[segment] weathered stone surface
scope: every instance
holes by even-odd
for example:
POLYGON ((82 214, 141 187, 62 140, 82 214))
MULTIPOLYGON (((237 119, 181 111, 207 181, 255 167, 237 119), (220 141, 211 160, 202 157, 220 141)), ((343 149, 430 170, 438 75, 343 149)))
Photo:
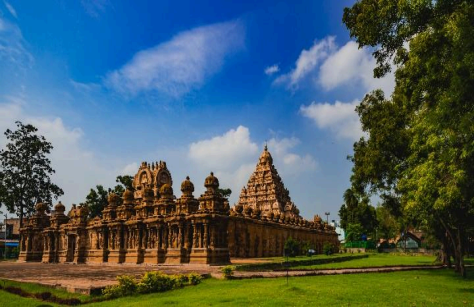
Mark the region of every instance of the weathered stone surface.
POLYGON ((149 164, 143 161, 133 181, 134 192, 127 189, 121 197, 113 193, 109 194, 107 207, 103 210, 101 218, 88 219, 88 208, 83 205, 73 205, 68 215, 64 215, 65 207, 60 203, 55 206, 54 214, 47 216, 45 204, 37 204, 37 213, 31 217, 21 230, 20 261, 33 261, 69 263, 122 263, 175 264, 186 263, 209 264, 224 264, 229 262, 230 256, 243 257, 258 257, 282 255, 284 243, 288 237, 308 242, 321 252, 323 242, 337 243, 337 235, 331 227, 322 227, 320 218, 310 222, 303 219, 273 165, 271 154, 266 147, 259 160, 256 170, 249 180, 248 186, 242 190, 238 204, 230 210, 229 202, 218 193, 219 181, 212 172, 205 180, 206 191, 197 199, 193 197, 194 187, 188 176, 181 184, 182 197, 176 199, 173 194, 171 175, 164 161, 149 164))

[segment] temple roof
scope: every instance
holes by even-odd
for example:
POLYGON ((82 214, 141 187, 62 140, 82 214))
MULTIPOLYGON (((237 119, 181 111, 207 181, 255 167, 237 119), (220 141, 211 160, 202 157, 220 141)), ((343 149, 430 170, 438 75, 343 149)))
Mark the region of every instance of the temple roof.
POLYGON ((273 159, 271 154, 266 145, 260 156, 255 170, 248 180, 247 186, 242 189, 239 199, 238 204, 244 207, 250 207, 254 210, 259 209, 264 215, 272 212, 274 215, 283 213, 285 216, 294 217, 299 217, 299 211, 291 200, 289 192, 285 187, 282 180, 273 164, 273 159))

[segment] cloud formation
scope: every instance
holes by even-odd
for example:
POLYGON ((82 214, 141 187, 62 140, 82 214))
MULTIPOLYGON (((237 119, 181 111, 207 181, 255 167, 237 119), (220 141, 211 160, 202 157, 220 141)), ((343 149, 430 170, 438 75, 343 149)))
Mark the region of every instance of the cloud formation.
POLYGON ((269 66, 264 69, 264 73, 269 76, 274 74, 280 71, 279 65, 278 64, 274 64, 274 65, 269 66))
POLYGON ((319 85, 323 90, 328 91, 336 89, 344 86, 354 86, 357 88, 362 87, 366 92, 380 88, 387 94, 392 94, 395 83, 393 73, 388 74, 383 78, 379 79, 373 78, 373 70, 376 66, 376 62, 368 48, 359 49, 356 42, 350 41, 340 48, 336 45, 334 36, 329 36, 320 41, 315 41, 312 47, 307 50, 302 50, 295 64, 295 68, 289 72, 281 75, 275 79, 274 84, 284 84, 289 89, 294 90, 298 88, 301 83, 310 79, 314 85, 319 85))
POLYGON ((353 41, 350 41, 327 57, 320 67, 319 71, 318 82, 326 90, 331 90, 341 86, 345 86, 353 84, 359 84, 367 91, 381 88, 386 94, 391 94, 395 85, 394 76, 392 72, 383 78, 378 79, 373 77, 373 70, 376 66, 376 62, 368 49, 359 49, 357 43, 353 41))
POLYGON ((358 140, 363 134, 358 116, 355 109, 358 104, 357 100, 346 103, 338 101, 334 104, 313 102, 307 106, 302 105, 300 108, 300 113, 305 117, 309 118, 316 124, 319 129, 326 129, 334 133, 338 138, 343 139, 358 140))
POLYGON ((290 138, 285 138, 279 139, 273 138, 268 141, 268 147, 273 155, 274 161, 276 161, 280 168, 282 175, 289 175, 287 176, 296 175, 308 171, 314 171, 317 167, 317 163, 311 155, 307 154, 302 156, 290 151, 300 144, 300 140, 294 136, 290 138))
POLYGON ((222 135, 213 137, 211 139, 203 140, 192 143, 189 147, 189 158, 204 167, 212 169, 232 169, 243 161, 247 161, 258 153, 258 146, 250 138, 250 132, 248 128, 240 125, 237 129, 232 129, 222 135))
POLYGON ((335 51, 336 47, 335 42, 335 36, 329 36, 320 41, 315 41, 313 45, 310 49, 307 50, 303 49, 295 63, 295 68, 290 71, 289 73, 281 75, 275 81, 276 84, 286 84, 289 89, 293 89, 297 88, 299 84, 304 78, 313 73, 320 63, 320 62, 326 58, 335 51))
POLYGON ((25 47, 25 42, 23 38, 22 33, 19 27, 15 24, 3 19, 0 14, 0 64, 8 63, 15 69, 15 73, 17 73, 18 68, 21 68, 25 66, 30 66, 33 62, 33 56, 29 53, 25 47))
MULTIPOLYGON (((113 169, 103 165, 91 151, 84 149, 84 132, 79 128, 68 128, 60 117, 44 117, 34 116, 27 113, 26 104, 22 98, 14 97, 7 97, 0 105, 0 131, 4 132, 7 128, 16 129, 14 121, 18 120, 26 124, 31 124, 38 128, 38 134, 45 136, 46 140, 52 143, 53 147, 50 157, 53 169, 57 171, 52 177, 52 181, 57 184, 63 189, 65 194, 61 198, 62 202, 69 208, 73 202, 77 202, 84 201, 89 189, 95 187, 96 184, 113 185, 116 174, 113 169)), ((3 133, 0 137, 0 147, 3 148, 7 141, 3 133)))
POLYGON ((16 18, 18 18, 16 11, 12 5, 6 1, 4 1, 5 6, 11 14, 13 16, 16 18))
MULTIPOLYGON (((260 154, 263 149, 263 144, 260 146, 250 138, 250 130, 246 127, 240 126, 236 129, 232 129, 221 135, 192 143, 189 147, 188 156, 194 166, 201 170, 203 175, 207 176, 208 173, 211 169, 219 179, 222 186, 232 190, 231 202, 237 201, 240 190, 247 182, 250 176, 255 169, 260 154)), ((275 165, 282 176, 292 176, 300 174, 304 172, 313 171, 317 168, 317 163, 310 154, 300 155, 295 152, 296 147, 300 144, 299 139, 293 137, 279 139, 273 138, 268 141, 268 148, 273 156, 275 165)))
POLYGON ((133 95, 149 91, 156 91, 177 98, 192 90, 200 88, 210 77, 219 72, 228 56, 243 49, 245 34, 244 28, 240 21, 230 21, 200 27, 179 33, 170 40, 149 49, 143 50, 135 54, 131 60, 119 69, 111 72, 105 78, 106 85, 123 94, 133 95))

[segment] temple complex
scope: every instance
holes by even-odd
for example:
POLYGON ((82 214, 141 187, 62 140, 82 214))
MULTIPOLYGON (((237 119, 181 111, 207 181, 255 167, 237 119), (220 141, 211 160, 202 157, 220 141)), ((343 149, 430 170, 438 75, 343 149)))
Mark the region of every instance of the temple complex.
POLYGON ((316 215, 313 221, 304 220, 299 213, 273 164, 272 156, 265 146, 254 172, 240 194, 238 203, 231 209, 227 200, 219 192, 219 181, 212 173, 204 180, 205 192, 197 199, 193 196, 194 186, 188 176, 181 184, 181 195, 178 199, 173 194, 172 177, 165 162, 148 163, 143 162, 133 180, 133 191, 127 188, 122 196, 110 193, 108 197, 108 204, 102 212, 102 216, 88 219, 89 211, 86 205, 73 206, 66 216, 64 204, 58 202, 51 214, 47 214, 48 205, 41 203, 36 204, 36 213, 30 217, 21 230, 20 251, 19 261, 33 261, 69 263, 145 263, 149 264, 178 263, 223 264, 230 262, 230 257, 254 257, 279 256, 283 254, 284 244, 289 237, 307 243, 318 252, 322 252, 322 246, 326 241, 338 246, 337 235, 332 227, 322 222, 320 217, 316 215))

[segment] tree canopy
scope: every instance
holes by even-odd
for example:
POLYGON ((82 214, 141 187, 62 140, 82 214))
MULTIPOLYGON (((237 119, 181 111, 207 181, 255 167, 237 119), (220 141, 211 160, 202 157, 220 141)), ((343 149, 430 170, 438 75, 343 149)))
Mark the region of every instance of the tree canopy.
POLYGON ((133 177, 128 175, 124 175, 122 176, 117 176, 116 181, 118 184, 112 189, 110 188, 106 189, 101 185, 97 185, 95 189, 91 189, 89 193, 86 197, 85 205, 89 208, 89 218, 93 218, 97 216, 102 217, 102 210, 107 206, 108 202, 108 194, 113 192, 121 197, 125 189, 134 190, 132 185, 133 177))
POLYGON ((474 230, 474 97, 471 92, 474 87, 474 2, 465 0, 402 0, 398 1, 384 0, 362 0, 344 10, 343 21, 361 47, 371 47, 378 64, 373 75, 380 77, 389 72, 394 62, 396 86, 393 93, 389 99, 380 90, 368 94, 357 109, 364 131, 368 133, 368 138, 362 138, 354 144, 352 186, 362 193, 380 193, 384 205, 397 216, 409 212, 427 224, 441 224, 454 248, 456 270, 465 276, 463 257, 466 238, 474 230))
POLYGON ((45 137, 37 134, 38 129, 30 124, 25 125, 17 120, 16 125, 18 129, 14 131, 7 129, 4 133, 8 141, 6 148, 0 151, 0 205, 5 205, 9 212, 18 214, 20 221, 20 227, 23 227, 23 217, 31 215, 34 212, 36 203, 42 202, 51 207, 53 198, 55 199, 64 194, 62 189, 52 182, 50 176, 55 173, 54 169, 50 166, 51 162, 47 157, 53 148, 52 144, 46 141, 45 137))

